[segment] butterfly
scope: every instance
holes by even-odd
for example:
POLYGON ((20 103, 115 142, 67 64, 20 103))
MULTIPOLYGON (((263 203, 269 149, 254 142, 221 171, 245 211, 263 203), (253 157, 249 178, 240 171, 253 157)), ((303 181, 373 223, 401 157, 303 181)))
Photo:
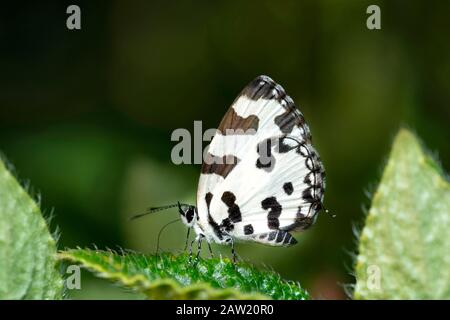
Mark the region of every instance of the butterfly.
POLYGON ((291 232, 307 230, 315 222, 319 212, 323 207, 325 184, 325 170, 318 153, 313 146, 310 130, 302 114, 282 87, 267 76, 261 75, 249 83, 237 97, 223 118, 204 156, 197 192, 197 205, 179 204, 153 208, 149 208, 150 212, 177 206, 183 223, 188 227, 188 239, 191 228, 197 233, 190 246, 190 256, 194 242, 198 241, 198 252, 200 252, 202 240, 206 241, 211 251, 210 243, 226 244, 231 246, 234 262, 236 258, 234 247, 234 241, 249 241, 274 246, 291 246, 297 243, 291 232))

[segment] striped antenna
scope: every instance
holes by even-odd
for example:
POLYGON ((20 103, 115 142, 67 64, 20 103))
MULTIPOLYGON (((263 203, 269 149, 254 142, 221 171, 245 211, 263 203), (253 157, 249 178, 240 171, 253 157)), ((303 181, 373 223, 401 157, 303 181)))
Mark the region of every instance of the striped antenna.
POLYGON ((133 220, 149 214, 160 211, 165 210, 171 208, 185 206, 190 206, 187 204, 178 203, 174 204, 157 207, 152 207, 148 208, 146 212, 132 216, 129 220, 133 220))

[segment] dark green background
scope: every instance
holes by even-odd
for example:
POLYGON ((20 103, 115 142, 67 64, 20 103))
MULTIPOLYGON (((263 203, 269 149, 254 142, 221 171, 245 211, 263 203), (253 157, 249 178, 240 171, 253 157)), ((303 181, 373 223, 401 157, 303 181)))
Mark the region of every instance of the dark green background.
MULTIPOLYGON (((363 221, 363 208, 369 204, 367 194, 375 187, 394 135, 401 125, 413 129, 431 150, 436 152, 447 171, 450 166, 449 134, 450 106, 450 2, 446 1, 310 1, 177 1, 173 3, 142 1, 31 2, 12 7, 2 5, 0 19, 0 148, 15 166, 20 177, 29 180, 42 194, 42 208, 54 209, 55 223, 61 230, 60 248, 79 246, 122 247, 151 253, 155 251, 157 233, 165 223, 177 217, 176 211, 162 212, 132 223, 126 219, 152 205, 161 205, 179 200, 195 202, 199 165, 173 165, 169 154, 175 143, 169 140, 175 128, 186 128, 193 132, 193 120, 202 120, 204 129, 215 127, 242 87, 259 74, 267 74, 284 86, 306 117, 327 172, 328 181, 324 204, 337 216, 334 220, 323 213, 312 230, 296 236, 300 244, 291 248, 270 248, 254 244, 238 245, 238 254, 255 263, 268 265, 290 279, 298 280, 317 298, 346 298, 341 284, 352 283, 352 255, 356 249, 352 226, 363 221), (70 32, 66 27, 66 7, 73 2, 81 6, 82 30, 70 32), (366 29, 366 7, 377 3, 381 8, 382 30, 366 29)), ((82 281, 83 290, 71 293, 72 298, 115 298, 131 296, 110 285, 85 275, 82 281)), ((181 223, 167 227, 161 239, 162 249, 176 251, 183 249, 185 229, 181 223)), ((216 248, 226 255, 229 250, 216 248)))

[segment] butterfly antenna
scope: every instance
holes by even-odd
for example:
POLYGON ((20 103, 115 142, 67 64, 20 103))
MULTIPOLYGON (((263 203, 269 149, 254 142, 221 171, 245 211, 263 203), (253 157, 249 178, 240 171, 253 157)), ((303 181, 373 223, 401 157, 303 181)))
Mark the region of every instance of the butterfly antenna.
POLYGON ((129 220, 133 220, 137 218, 139 218, 152 213, 180 206, 188 206, 190 205, 177 203, 178 204, 174 204, 157 207, 152 207, 148 208, 146 212, 132 216, 129 220))
POLYGON ((160 238, 163 230, 170 225, 181 220, 182 219, 178 218, 165 224, 160 230, 158 234, 157 241, 156 255, 158 255, 160 247, 159 246, 160 242, 160 238))

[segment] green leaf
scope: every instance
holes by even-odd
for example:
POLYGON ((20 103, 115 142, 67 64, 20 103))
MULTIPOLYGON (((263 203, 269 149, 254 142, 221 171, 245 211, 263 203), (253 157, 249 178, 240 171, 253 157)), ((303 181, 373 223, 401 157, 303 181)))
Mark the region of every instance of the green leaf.
POLYGON ((0 158, 0 299, 55 299, 62 298, 63 286, 62 278, 56 268, 56 244, 49 231, 45 221, 38 206, 20 185, 11 173, 6 168, 0 158))
POLYGON ((401 130, 395 139, 390 157, 377 190, 373 198, 371 208, 366 219, 366 223, 360 238, 359 251, 356 266, 356 277, 357 281, 354 295, 355 299, 450 299, 450 186, 438 164, 424 152, 414 135, 406 130, 401 130))
POLYGON ((67 260, 73 263, 78 263, 98 276, 117 282, 128 288, 144 293, 149 299, 287 299, 309 299, 309 295, 295 282, 282 280, 278 274, 267 270, 263 271, 245 263, 234 264, 226 258, 196 259, 189 261, 189 256, 185 254, 176 256, 169 253, 165 253, 158 255, 145 255, 137 253, 123 253, 119 254, 111 251, 104 251, 85 249, 73 249, 59 253, 59 257, 63 260, 67 260))

